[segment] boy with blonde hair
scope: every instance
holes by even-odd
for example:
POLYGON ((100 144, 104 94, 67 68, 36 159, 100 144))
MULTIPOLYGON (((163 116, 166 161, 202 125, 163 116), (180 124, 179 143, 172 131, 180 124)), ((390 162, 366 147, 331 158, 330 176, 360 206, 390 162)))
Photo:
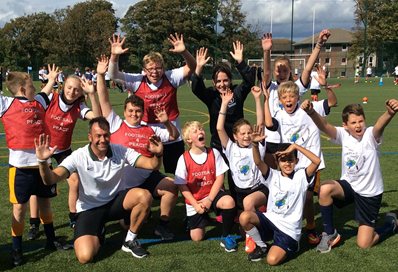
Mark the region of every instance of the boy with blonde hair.
POLYGON ((236 214, 235 203, 232 197, 223 190, 224 174, 229 169, 218 150, 206 147, 205 132, 201 123, 197 121, 186 122, 182 130, 182 135, 185 143, 189 146, 189 150, 185 151, 179 158, 177 165, 175 176, 175 183, 179 188, 185 199, 187 215, 187 226, 190 231, 190 236, 193 241, 198 241, 203 240, 208 219, 208 213, 211 209, 217 214, 221 214, 223 218, 223 237, 219 245, 229 252, 233 252, 237 250, 237 243, 230 234, 234 223, 234 218, 236 214))
POLYGON ((0 95, 0 117, 4 127, 7 146, 9 150, 9 177, 10 201, 13 205, 11 230, 12 238, 12 246, 11 257, 13 266, 18 266, 23 263, 22 246, 22 236, 24 228, 24 220, 28 202, 31 195, 36 195, 38 198, 38 203, 40 211, 40 219, 43 224, 45 233, 47 238, 46 249, 55 249, 58 244, 55 237, 50 199, 57 195, 55 185, 49 186, 44 185, 39 172, 37 159, 35 153, 35 147, 33 139, 43 133, 45 129, 44 125, 45 111, 49 104, 49 102, 46 92, 50 92, 55 81, 57 71, 50 69, 48 76, 48 83, 39 94, 35 94, 35 88, 32 80, 28 73, 20 72, 9 72, 7 79, 6 84, 13 97, 7 97, 0 95))

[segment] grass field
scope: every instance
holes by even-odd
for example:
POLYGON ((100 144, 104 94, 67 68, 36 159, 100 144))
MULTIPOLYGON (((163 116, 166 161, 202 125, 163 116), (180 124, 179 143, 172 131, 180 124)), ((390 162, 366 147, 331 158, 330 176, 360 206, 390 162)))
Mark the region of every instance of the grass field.
MULTIPOLYGON (((157 202, 153 208, 153 216, 144 226, 139 235, 151 254, 147 259, 137 259, 119 249, 125 235, 117 223, 108 223, 106 243, 93 263, 83 266, 78 263, 72 250, 60 252, 49 252, 44 250, 45 239, 41 227, 41 237, 36 241, 24 241, 23 247, 26 264, 12 270, 19 271, 46 271, 50 269, 54 271, 271 271, 396 271, 398 267, 398 236, 396 235, 369 250, 359 250, 356 245, 356 231, 357 225, 353 218, 353 207, 335 211, 335 224, 342 236, 342 242, 328 254, 319 254, 303 240, 300 246, 301 250, 294 258, 277 267, 271 267, 263 262, 250 263, 244 250, 244 243, 240 241, 238 253, 227 253, 220 247, 217 239, 222 231, 219 225, 210 226, 205 241, 198 243, 191 242, 183 227, 183 219, 185 215, 185 208, 181 197, 171 220, 171 226, 177 237, 176 241, 169 243, 160 242, 152 232, 158 213, 157 202)), ((369 97, 369 102, 364 105, 368 126, 372 125, 385 109, 384 101, 389 98, 398 98, 398 86, 394 86, 391 79, 384 79, 384 86, 380 87, 377 80, 372 83, 353 84, 353 79, 331 79, 331 83, 342 82, 342 87, 336 90, 338 101, 338 107, 334 108, 328 118, 332 124, 341 125, 341 110, 348 103, 361 103, 364 96, 369 97)), ((385 190, 380 214, 381 224, 385 213, 398 210, 398 186, 397 182, 398 170, 397 164, 398 160, 398 118, 394 118, 385 131, 381 150, 381 162, 385 186, 385 190)), ((8 200, 7 170, 8 154, 3 133, 0 136, 0 268, 1 272, 12 268, 9 264, 11 213, 11 206, 8 200)), ((193 95, 187 86, 183 86, 178 92, 182 123, 188 120, 197 120, 205 123, 208 132, 208 116, 206 107, 193 95)), ((67 187, 66 182, 61 182, 58 188, 60 195, 53 200, 54 220, 57 235, 72 239, 72 231, 68 226, 67 187)), ((321 179, 338 178, 340 174, 340 148, 331 144, 323 136, 322 143, 327 167, 322 173, 321 179)), ((78 121, 73 140, 73 149, 87 144, 87 123, 78 121)), ((116 111, 121 114, 126 95, 111 89, 111 100, 116 111)), ((247 119, 254 121, 254 105, 251 95, 245 105, 245 114, 247 119)), ((322 224, 317 210, 317 226, 320 230, 322 224)), ((29 224, 25 224, 26 234, 29 224)), ((0 132, 4 132, 1 126, 0 132)), ((323 90, 320 97, 324 95, 323 90)))

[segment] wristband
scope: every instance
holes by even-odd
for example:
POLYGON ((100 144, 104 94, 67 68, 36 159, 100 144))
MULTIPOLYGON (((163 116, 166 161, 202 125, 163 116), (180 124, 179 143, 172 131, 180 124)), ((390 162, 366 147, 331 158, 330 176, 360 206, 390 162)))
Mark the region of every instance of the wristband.
POLYGON ((46 163, 47 161, 47 159, 43 160, 39 159, 37 159, 37 162, 40 163, 46 163))
POLYGON ((219 113, 220 115, 224 115, 225 117, 226 113, 220 111, 219 113))

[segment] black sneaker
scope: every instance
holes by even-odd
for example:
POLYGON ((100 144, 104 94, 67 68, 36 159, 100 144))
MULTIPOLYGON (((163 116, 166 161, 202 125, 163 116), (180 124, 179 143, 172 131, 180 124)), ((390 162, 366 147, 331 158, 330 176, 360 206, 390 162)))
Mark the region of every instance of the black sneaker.
POLYGON ((67 250, 73 248, 73 245, 67 243, 63 240, 59 238, 54 239, 56 240, 52 240, 54 241, 47 240, 45 247, 46 250, 56 251, 59 250, 67 250))
POLYGON ((36 225, 38 226, 32 224, 31 226, 30 224, 30 226, 27 239, 29 240, 33 240, 37 239, 40 235, 39 234, 39 225, 36 225))
POLYGON ((136 238, 135 240, 125 241, 123 244, 121 249, 125 252, 127 252, 131 253, 134 257, 139 258, 143 258, 150 254, 149 253, 149 252, 144 249, 140 244, 136 238))
POLYGON ((18 249, 12 249, 11 254, 11 258, 13 266, 19 266, 23 264, 23 257, 22 250, 18 249))
POLYGON ((249 260, 254 262, 259 261, 267 255, 267 247, 262 247, 256 246, 255 250, 249 254, 248 253, 248 258, 249 260))
POLYGON ((167 225, 162 225, 160 224, 155 227, 154 234, 161 237, 162 240, 169 241, 174 239, 174 235, 170 230, 167 225))

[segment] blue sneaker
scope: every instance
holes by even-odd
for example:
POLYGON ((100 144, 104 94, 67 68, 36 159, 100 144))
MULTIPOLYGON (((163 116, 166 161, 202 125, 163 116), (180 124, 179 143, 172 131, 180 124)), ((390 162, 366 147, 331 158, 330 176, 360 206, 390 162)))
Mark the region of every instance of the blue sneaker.
POLYGON ((229 235, 226 237, 221 239, 220 246, 224 248, 226 252, 235 252, 237 249, 237 244, 234 238, 233 238, 229 235))

